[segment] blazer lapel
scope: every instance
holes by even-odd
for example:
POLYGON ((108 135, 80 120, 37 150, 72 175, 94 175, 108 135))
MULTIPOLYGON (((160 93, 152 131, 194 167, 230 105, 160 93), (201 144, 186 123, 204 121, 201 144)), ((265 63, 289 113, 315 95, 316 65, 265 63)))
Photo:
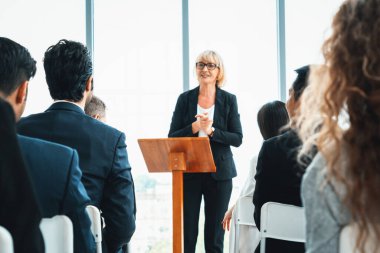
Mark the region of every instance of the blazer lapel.
POLYGON ((195 118, 194 118, 197 113, 198 98, 199 92, 199 86, 190 91, 189 96, 189 102, 188 107, 189 105, 188 111, 189 113, 188 118, 191 122, 195 121, 195 118))
POLYGON ((222 127, 222 123, 221 121, 223 118, 224 99, 224 97, 220 89, 220 88, 217 87, 216 90, 215 105, 214 110, 214 114, 213 125, 218 128, 220 128, 222 127))

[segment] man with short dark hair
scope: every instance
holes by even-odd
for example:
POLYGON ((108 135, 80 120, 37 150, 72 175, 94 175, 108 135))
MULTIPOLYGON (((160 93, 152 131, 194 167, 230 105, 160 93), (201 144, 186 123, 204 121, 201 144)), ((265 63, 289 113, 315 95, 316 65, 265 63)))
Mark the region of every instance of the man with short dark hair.
MULTIPOLYGON (((30 175, 38 203, 42 213, 42 217, 48 218, 61 214, 67 215, 72 220, 74 231, 74 249, 76 253, 86 253, 95 252, 95 243, 90 229, 91 223, 85 208, 89 204, 90 200, 81 181, 81 172, 79 168, 77 152, 73 149, 54 143, 19 135, 18 138, 23 159, 30 175)), ((12 107, 18 121, 21 116, 25 108, 29 79, 34 76, 36 70, 36 63, 29 53, 27 49, 15 42, 9 39, 0 37, 0 97, 4 98, 12 107)))
POLYGON ((84 107, 92 97, 93 82, 91 57, 87 48, 79 42, 60 40, 57 44, 49 47, 45 53, 44 64, 46 79, 51 96, 55 102, 44 112, 21 119, 18 125, 18 131, 23 134, 63 144, 76 149, 80 158, 80 164, 83 174, 83 182, 91 199, 92 204, 98 207, 102 212, 105 222, 105 228, 103 232, 103 252, 120 252, 123 245, 129 242, 135 230, 135 200, 134 187, 125 142, 125 134, 86 115, 84 111, 84 107))

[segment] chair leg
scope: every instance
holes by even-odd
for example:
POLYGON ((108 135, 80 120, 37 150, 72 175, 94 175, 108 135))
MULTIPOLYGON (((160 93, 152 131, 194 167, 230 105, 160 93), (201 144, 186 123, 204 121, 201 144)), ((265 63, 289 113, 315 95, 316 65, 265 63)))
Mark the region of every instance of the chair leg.
POLYGON ((266 245, 265 246, 266 240, 265 238, 262 238, 260 242, 260 253, 265 253, 266 245))
POLYGON ((234 249, 234 253, 239 253, 239 235, 240 237, 239 232, 240 232, 239 229, 239 224, 237 223, 235 223, 235 240, 234 249))

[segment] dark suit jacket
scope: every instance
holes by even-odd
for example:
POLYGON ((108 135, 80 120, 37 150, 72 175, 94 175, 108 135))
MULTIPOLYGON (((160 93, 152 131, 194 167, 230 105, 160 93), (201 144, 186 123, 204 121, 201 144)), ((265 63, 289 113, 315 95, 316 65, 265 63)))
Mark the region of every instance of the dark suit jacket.
POLYGON ((41 232, 39 226, 42 216, 34 193, 34 189, 28 172, 24 164, 17 140, 15 126, 15 119, 13 110, 10 105, 0 99, 0 204, 0 226, 4 227, 11 233, 13 240, 15 253, 40 253, 44 252, 44 244, 41 232))
POLYGON ((133 181, 127 154, 125 140, 125 134, 86 115, 82 109, 74 104, 66 102, 57 102, 50 106, 45 112, 22 118, 18 124, 18 130, 20 134, 59 143, 76 149, 80 158, 79 163, 83 174, 82 181, 91 199, 91 203, 101 209, 106 225, 103 235, 103 240, 106 244, 103 248, 104 252, 116 252, 120 247, 128 242, 132 236, 135 230, 135 199, 133 181))
MULTIPOLYGON (((300 206, 302 206, 300 190, 302 175, 302 171, 297 161, 298 148, 301 143, 296 133, 291 130, 283 134, 264 141, 259 154, 257 165, 255 178, 256 182, 253 198, 253 203, 255 206, 254 217, 256 225, 260 230, 260 214, 262 205, 269 201, 300 206)), ((269 240, 267 244, 267 252, 287 252, 292 253, 305 251, 303 244, 297 244, 285 242, 278 240, 269 240)))
POLYGON ((85 208, 91 202, 81 181, 82 174, 79 168, 79 163, 77 152, 70 148, 57 144, 37 139, 18 135, 18 137, 23 157, 35 187, 37 199, 44 218, 50 218, 56 215, 67 215, 73 223, 74 233, 74 249, 76 253, 95 252, 96 250, 94 239, 90 230, 91 222, 85 208))
MULTIPOLYGON (((243 136, 239 113, 237 103, 236 96, 225 91, 217 87, 216 92, 213 126, 215 130, 213 135, 210 139, 211 148, 217 171, 212 175, 215 180, 222 180, 231 179, 237 175, 232 152, 230 147, 231 145, 237 147, 241 145, 243 136)), ((172 117, 172 121, 170 126, 169 137, 197 137, 199 133, 193 134, 192 131, 192 124, 195 120, 195 116, 197 113, 197 109, 199 90, 199 85, 198 87, 183 93, 179 97, 172 117)), ((192 174, 185 174, 184 177, 190 177, 192 174)))

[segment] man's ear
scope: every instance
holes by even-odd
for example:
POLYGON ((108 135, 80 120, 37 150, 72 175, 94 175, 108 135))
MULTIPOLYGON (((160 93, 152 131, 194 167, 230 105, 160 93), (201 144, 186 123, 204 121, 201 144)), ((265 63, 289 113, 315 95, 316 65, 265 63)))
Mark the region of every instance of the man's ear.
POLYGON ((28 81, 24 81, 17 89, 16 94, 16 103, 19 104, 24 103, 27 97, 28 87, 28 81))
POLYGON ((88 91, 88 92, 92 90, 93 76, 92 75, 87 79, 86 84, 86 91, 88 91))

